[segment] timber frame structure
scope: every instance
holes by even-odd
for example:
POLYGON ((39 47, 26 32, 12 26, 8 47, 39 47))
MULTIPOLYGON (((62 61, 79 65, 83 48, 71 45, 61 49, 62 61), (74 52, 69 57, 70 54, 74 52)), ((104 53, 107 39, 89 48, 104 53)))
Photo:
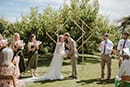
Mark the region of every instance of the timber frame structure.
MULTIPOLYGON (((94 35, 94 31, 90 26, 89 28, 88 24, 77 15, 76 16, 76 11, 75 11, 70 8, 68 8, 68 12, 70 12, 76 19, 82 23, 80 26, 76 21, 74 21, 76 20, 69 17, 62 25, 64 26, 65 24, 68 20, 73 22, 78 28, 79 29, 81 30, 82 34, 77 40, 74 41, 79 42, 81 40, 82 40, 82 44, 80 44, 80 47, 79 45, 77 49, 79 50, 80 48, 82 50, 82 54, 86 54, 84 52, 84 44, 88 42, 90 38, 94 35), (86 38, 83 37, 88 33, 83 29, 86 28, 92 33, 86 38)), ((51 25, 50 26, 47 32, 46 33, 47 36, 55 43, 56 43, 56 40, 49 34, 56 26, 61 19, 62 21, 63 16, 61 16, 57 18, 55 22, 51 25)), ((84 65, 84 55, 79 55, 82 56, 82 62, 84 65)), ((58 34, 57 30, 55 33, 56 37, 58 34)))

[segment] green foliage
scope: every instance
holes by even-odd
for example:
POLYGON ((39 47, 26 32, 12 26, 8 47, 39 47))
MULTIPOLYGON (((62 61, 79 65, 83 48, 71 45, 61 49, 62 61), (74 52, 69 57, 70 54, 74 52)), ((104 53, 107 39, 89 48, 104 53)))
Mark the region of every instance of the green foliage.
MULTIPOLYGON (((0 21, 0 32, 2 33, 8 38, 12 37, 12 35, 16 32, 20 33, 21 39, 22 39, 27 43, 31 34, 33 33, 36 34, 37 38, 38 39, 43 42, 43 43, 40 50, 41 52, 39 53, 52 52, 54 51, 55 44, 46 34, 47 31, 51 29, 51 30, 49 33, 56 41, 57 37, 55 33, 62 34, 65 32, 69 32, 74 40, 76 40, 82 35, 82 31, 79 28, 72 20, 74 20, 78 25, 84 29, 86 33, 84 37, 85 40, 89 37, 92 32, 84 25, 83 24, 83 27, 81 22, 77 17, 77 16, 81 19, 94 30, 94 34, 90 40, 85 44, 84 43, 85 53, 93 53, 98 50, 98 45, 101 41, 102 39, 102 35, 106 32, 110 33, 111 34, 111 38, 115 43, 115 47, 118 40, 119 33, 116 28, 117 28, 114 24, 112 25, 111 26, 109 20, 105 17, 99 14, 99 5, 98 0, 93 0, 90 4, 90 0, 71 0, 71 6, 64 5, 64 7, 62 7, 57 10, 52 9, 49 5, 42 13, 40 13, 38 12, 38 8, 36 7, 30 9, 30 13, 29 14, 20 16, 22 17, 21 21, 18 21, 15 23, 14 24, 6 22, 3 19, 1 23, 1 19, 0 21), (69 10, 70 7, 74 12, 73 14, 70 10, 69 12, 69 10)), ((79 47, 82 43, 82 39, 77 42, 77 43, 79 47)), ((79 52, 81 52, 81 49, 79 49, 79 52)))
POLYGON ((129 30, 130 26, 130 16, 126 16, 128 17, 124 17, 120 20, 118 21, 122 24, 120 26, 122 29, 123 30, 126 28, 128 28, 129 30))
POLYGON ((118 21, 120 24, 120 26, 118 26, 120 31, 121 31, 122 34, 125 30, 126 31, 130 32, 130 16, 125 16, 127 17, 124 17, 118 21))

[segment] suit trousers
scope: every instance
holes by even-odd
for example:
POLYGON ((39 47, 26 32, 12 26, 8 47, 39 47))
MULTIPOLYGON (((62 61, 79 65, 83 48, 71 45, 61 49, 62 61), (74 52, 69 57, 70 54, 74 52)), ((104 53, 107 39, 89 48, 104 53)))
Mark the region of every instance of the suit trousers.
POLYGON ((110 79, 111 75, 111 58, 109 54, 102 54, 101 57, 101 78, 104 78, 104 76, 105 64, 107 64, 107 79, 110 79))
POLYGON ((77 77, 77 66, 76 68, 77 61, 77 57, 73 56, 72 55, 71 60, 72 72, 72 76, 75 77, 77 77))

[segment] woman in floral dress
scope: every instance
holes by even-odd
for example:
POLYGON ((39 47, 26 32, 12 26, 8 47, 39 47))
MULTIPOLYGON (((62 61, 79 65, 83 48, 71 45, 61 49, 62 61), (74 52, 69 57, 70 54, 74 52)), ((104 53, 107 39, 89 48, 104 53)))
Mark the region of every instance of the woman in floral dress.
MULTIPOLYGON (((2 50, 0 54, 1 54, 0 57, 1 61, 0 68, 0 75, 10 75, 14 76, 16 83, 16 87, 25 87, 25 84, 21 81, 17 79, 18 75, 16 71, 16 67, 13 65, 12 61, 11 61, 13 57, 13 53, 12 49, 7 47, 8 48, 5 48, 2 50)), ((15 87, 13 85, 13 81, 7 80, 2 80, 1 78, 0 83, 0 87, 15 87)))

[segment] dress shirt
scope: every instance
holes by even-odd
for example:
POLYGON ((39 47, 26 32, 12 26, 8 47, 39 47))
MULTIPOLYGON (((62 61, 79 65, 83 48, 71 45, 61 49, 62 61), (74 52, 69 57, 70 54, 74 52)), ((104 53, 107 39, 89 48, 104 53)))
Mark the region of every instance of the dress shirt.
MULTIPOLYGON (((117 49, 120 51, 120 55, 127 55, 124 53, 122 54, 123 45, 125 41, 124 39, 121 39, 118 43, 117 49)), ((128 39, 127 39, 125 44, 124 47, 125 48, 130 48, 130 40, 128 39)))
POLYGON ((105 40, 102 41, 100 45, 99 50, 100 50, 103 55, 103 53, 106 54, 111 54, 113 49, 113 45, 112 40, 111 42, 108 38, 107 41, 106 39, 107 43, 105 43, 105 40), (104 45, 106 44, 105 51, 104 53, 104 45))

